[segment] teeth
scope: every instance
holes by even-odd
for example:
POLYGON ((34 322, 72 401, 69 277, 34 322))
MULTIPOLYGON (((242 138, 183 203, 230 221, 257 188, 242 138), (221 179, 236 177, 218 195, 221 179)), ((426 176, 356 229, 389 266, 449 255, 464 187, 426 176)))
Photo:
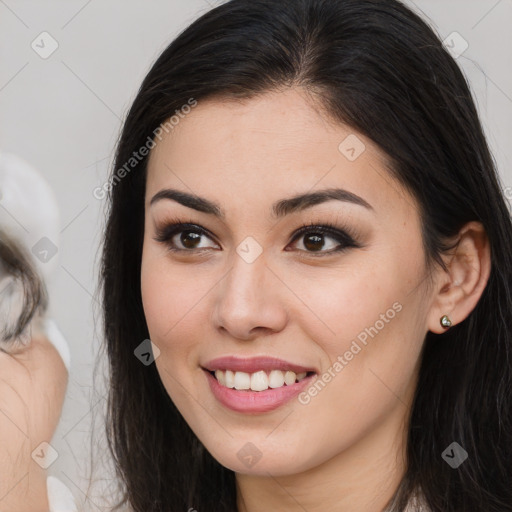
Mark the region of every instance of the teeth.
POLYGON ((285 383, 285 379, 282 371, 278 370, 273 370, 270 372, 269 379, 269 387, 274 388, 282 387, 285 383))
POLYGON ((226 370, 225 375, 225 383, 224 385, 229 388, 234 388, 235 384, 234 383, 234 372, 230 371, 231 370, 226 370))
POLYGON ((268 389, 269 380, 267 374, 263 371, 259 371, 251 375, 250 386, 251 390, 256 391, 262 391, 268 389))
POLYGON ((251 383, 251 379, 250 374, 243 372, 236 372, 234 375, 234 385, 235 389, 240 390, 245 390, 250 389, 251 383))
POLYGON ((244 372, 239 372, 216 370, 214 375, 220 384, 229 388, 234 388, 238 390, 242 390, 263 391, 269 388, 278 388, 285 385, 289 386, 294 384, 297 381, 303 380, 306 376, 307 372, 296 373, 292 371, 273 370, 268 374, 264 371, 259 371, 251 374, 244 372))
POLYGON ((220 370, 216 370, 215 372, 215 376, 221 385, 226 386, 226 382, 224 372, 220 370))
POLYGON ((296 379, 296 375, 295 373, 291 371, 287 371, 284 376, 285 384, 289 386, 290 385, 294 384, 296 379))

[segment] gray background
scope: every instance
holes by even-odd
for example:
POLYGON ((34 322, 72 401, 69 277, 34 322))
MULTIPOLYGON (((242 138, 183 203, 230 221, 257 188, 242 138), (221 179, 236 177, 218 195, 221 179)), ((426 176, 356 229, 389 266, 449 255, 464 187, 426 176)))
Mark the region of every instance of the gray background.
MULTIPOLYGON (((143 78, 154 60, 178 32, 216 2, 203 0, 117 0, 47 1, 0 0, 0 149, 20 156, 39 169, 55 191, 62 218, 58 273, 50 284, 51 311, 70 346, 72 359, 68 390, 60 425, 52 442, 60 456, 48 471, 61 478, 81 501, 87 489, 91 423, 104 404, 102 390, 92 388, 92 376, 100 339, 97 294, 98 247, 103 223, 104 203, 93 196, 93 190, 105 182, 122 120, 143 78), (30 46, 42 31, 48 31, 60 46, 48 59, 42 59, 30 46)), ((458 60, 471 82, 482 120, 508 196, 512 199, 512 31, 512 0, 418 0, 407 3, 427 17, 443 39, 456 31, 470 44, 458 60)), ((99 497, 88 508, 100 511, 99 497)))

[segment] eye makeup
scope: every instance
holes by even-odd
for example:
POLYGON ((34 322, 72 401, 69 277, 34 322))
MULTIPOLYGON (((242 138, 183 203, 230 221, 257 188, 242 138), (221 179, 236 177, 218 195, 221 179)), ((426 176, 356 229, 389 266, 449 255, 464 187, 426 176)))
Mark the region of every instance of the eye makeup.
MULTIPOLYGON (((305 257, 324 257, 345 251, 352 248, 359 248, 364 247, 360 240, 362 238, 355 228, 344 225, 342 226, 329 222, 319 222, 311 221, 301 225, 291 234, 289 243, 284 250, 289 251, 294 250, 300 253, 305 257), (326 245, 322 241, 333 239, 337 244, 334 249, 324 250, 289 249, 290 245, 307 238, 309 244, 326 245)), ((162 222, 156 223, 154 240, 164 245, 172 253, 188 254, 192 255, 205 252, 209 250, 222 250, 211 246, 205 247, 185 247, 184 243, 202 242, 203 237, 211 240, 214 245, 220 246, 216 236, 209 230, 189 218, 179 217, 171 217, 162 222), (183 235, 188 234, 188 241, 183 235), (178 235, 182 235, 177 243, 178 235)))

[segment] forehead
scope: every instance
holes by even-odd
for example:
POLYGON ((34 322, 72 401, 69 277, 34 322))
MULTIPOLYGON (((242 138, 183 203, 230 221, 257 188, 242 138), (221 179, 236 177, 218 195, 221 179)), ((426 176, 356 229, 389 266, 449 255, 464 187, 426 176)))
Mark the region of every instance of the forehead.
POLYGON ((413 199, 389 173, 386 155, 371 141, 348 126, 328 120, 319 107, 301 89, 290 89, 284 92, 266 93, 243 102, 215 99, 200 101, 189 113, 182 116, 172 130, 164 134, 150 154, 146 192, 146 205, 155 193, 167 186, 213 199, 235 212, 246 211, 250 206, 267 205, 277 199, 318 189, 341 187, 366 199, 376 209, 391 205, 403 208, 402 214, 407 215, 407 206, 415 208, 413 199))

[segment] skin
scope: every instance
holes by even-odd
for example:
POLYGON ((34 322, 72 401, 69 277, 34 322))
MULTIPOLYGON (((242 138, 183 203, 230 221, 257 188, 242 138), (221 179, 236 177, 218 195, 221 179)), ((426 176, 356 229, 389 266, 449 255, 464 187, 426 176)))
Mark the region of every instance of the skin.
POLYGON ((0 354, 0 465, 3 469, 0 480, 0 510, 12 512, 24 512, 28 510, 35 512, 47 512, 49 508, 47 494, 47 471, 34 461, 31 453, 43 442, 50 443, 58 423, 63 405, 68 379, 68 372, 58 352, 45 336, 34 331, 30 341, 25 346, 11 345, 7 347, 3 345, 0 354))
MULTIPOLYGON (((151 339, 161 352, 155 362, 165 388, 192 430, 218 462, 236 472, 239 511, 382 511, 403 476, 406 425, 416 383, 421 348, 427 331, 444 332, 438 319, 448 313, 454 324, 463 320, 475 306, 489 276, 489 245, 480 224, 470 223, 461 230, 459 249, 445 256, 449 271, 426 269, 416 200, 387 173, 385 155, 368 139, 347 126, 330 122, 303 89, 293 89, 268 93, 244 102, 212 100, 200 102, 151 152, 148 167, 141 280, 143 304, 151 339), (218 356, 274 356, 326 372, 363 330, 373 325, 397 302, 402 308, 306 406, 295 399, 271 412, 245 415, 225 408, 212 395, 201 365, 218 356), (305 235, 294 240, 293 233, 305 223, 321 224, 327 222, 355 232, 358 246, 320 257, 309 248, 305 235), (340 187, 362 197, 371 207, 331 200, 277 220, 270 215, 273 202, 305 192, 340 187), (155 241, 156 229, 175 218, 204 227, 211 233, 186 252, 171 252, 165 242, 155 241), (151 197, 168 187, 213 200, 226 212, 223 220, 164 198, 150 206, 151 197), (256 239, 264 252, 253 262, 248 264, 235 250, 248 235, 256 239), (353 162, 337 149, 347 136, 356 134, 367 149, 353 162), (248 468, 236 454, 249 441, 263 454, 258 462, 248 468)), ((326 234, 322 251, 326 252, 338 246, 339 242, 326 234)), ((184 249, 179 234, 172 239, 177 247, 184 249)))

